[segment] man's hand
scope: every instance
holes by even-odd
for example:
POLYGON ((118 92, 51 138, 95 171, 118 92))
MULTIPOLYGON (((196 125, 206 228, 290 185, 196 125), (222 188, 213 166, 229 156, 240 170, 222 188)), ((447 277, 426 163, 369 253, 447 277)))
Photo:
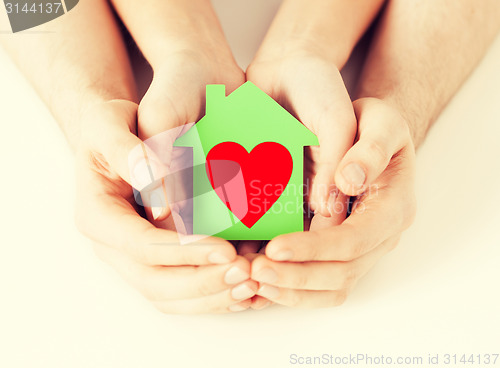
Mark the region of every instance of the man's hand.
MULTIPOLYGON (((237 256, 233 246, 223 239, 209 238, 179 245, 179 235, 174 231, 157 228, 138 214, 131 183, 137 181, 133 173, 145 171, 129 168, 129 154, 144 143, 134 134, 138 106, 134 103, 122 100, 116 100, 97 105, 87 112, 82 122, 82 141, 77 153, 77 223, 80 230, 94 241, 97 254, 114 268, 129 282, 165 313, 220 313, 247 309, 257 289, 257 282, 249 280, 250 264, 244 257, 237 256)), ((156 166, 154 175, 163 175, 161 167, 156 166)), ((151 159, 156 160, 155 153, 146 148, 151 159)), ((131 160, 141 165, 143 160, 131 160)))
MULTIPOLYGON (((264 255, 253 259, 251 277, 260 283, 258 295, 271 301, 289 306, 312 307, 324 307, 342 304, 359 279, 369 271, 380 258, 396 246, 401 234, 413 221, 416 205, 413 186, 415 153, 407 124, 398 112, 380 100, 369 98, 354 101, 354 107, 358 121, 358 140, 341 161, 336 172, 336 182, 344 193, 358 196, 351 214, 341 225, 336 227, 333 219, 318 214, 313 217, 310 231, 279 236, 269 242, 264 255), (348 165, 355 165, 361 174, 359 182, 354 187, 341 175, 348 165)), ((336 205, 342 203, 337 198, 336 205)))
POLYGON ((298 0, 284 0, 254 60, 247 70, 247 78, 285 107, 318 136, 320 146, 311 148, 309 157, 311 164, 307 185, 311 184, 309 201, 312 209, 326 217, 334 217, 337 222, 342 221, 345 215, 345 209, 340 213, 334 213, 333 203, 337 193, 334 183, 334 174, 342 157, 353 144, 356 132, 356 124, 351 101, 339 72, 347 60, 356 43, 374 18, 383 4, 383 0, 366 1, 362 0, 320 0, 312 6, 309 2, 298 0))

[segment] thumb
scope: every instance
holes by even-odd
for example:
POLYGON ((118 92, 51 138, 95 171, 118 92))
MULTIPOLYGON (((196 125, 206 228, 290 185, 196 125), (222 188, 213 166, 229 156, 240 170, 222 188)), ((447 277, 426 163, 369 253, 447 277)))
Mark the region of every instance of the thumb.
MULTIPOLYGON (((174 73, 163 73, 156 74, 146 94, 140 103, 137 114, 138 118, 137 125, 139 137, 144 140, 143 148, 143 156, 148 156, 153 167, 156 161, 165 164, 168 168, 169 177, 162 179, 161 186, 154 189, 151 193, 151 206, 146 205, 146 212, 149 218, 159 222, 155 225, 164 226, 160 222, 166 219, 171 212, 165 205, 156 206, 157 202, 162 203, 167 196, 170 201, 170 206, 174 213, 173 219, 186 220, 179 213, 176 203, 179 199, 185 197, 189 193, 181 193, 185 189, 182 184, 185 176, 178 172, 192 165, 192 158, 189 162, 190 155, 185 149, 173 147, 176 139, 192 127, 200 114, 201 105, 200 92, 194 84, 187 84, 182 88, 172 82, 171 77, 174 73), (149 155, 151 150, 154 155, 149 155)), ((149 165, 136 166, 140 177, 147 178, 148 174, 157 180, 154 168, 149 165)))
POLYGON ((315 133, 319 142, 319 147, 311 147, 311 157, 314 164, 314 176, 310 193, 310 203, 315 212, 327 217, 334 216, 332 207, 336 201, 338 194, 335 181, 335 172, 344 155, 352 145, 356 134, 356 121, 351 101, 342 82, 335 83, 322 93, 314 93, 316 86, 311 85, 308 89, 304 89, 305 94, 293 101, 301 121, 315 133))
MULTIPOLYGON (((130 185, 139 191, 158 192, 158 188, 162 186, 163 179, 168 173, 168 168, 159 158, 155 151, 133 133, 135 129, 137 116, 137 104, 129 101, 115 100, 104 104, 87 116, 87 137, 88 145, 92 152, 95 160, 108 171, 116 174, 130 185)), ((166 207, 166 197, 164 201, 162 196, 143 195, 143 200, 147 206, 151 205, 149 198, 155 198, 158 203, 152 205, 166 207)))
POLYGON ((334 180, 337 167, 344 155, 352 145, 356 134, 356 122, 351 100, 338 70, 320 61, 316 61, 311 64, 309 59, 307 63, 292 64, 283 73, 287 76, 279 88, 272 88, 269 82, 274 77, 266 72, 261 78, 256 78, 252 72, 252 81, 276 100, 281 103, 318 137, 319 147, 310 147, 314 178, 309 193, 309 203, 314 211, 326 217, 333 216, 334 208, 338 194, 334 180))
POLYGON ((358 140, 342 159, 335 174, 335 181, 339 189, 346 195, 355 196, 363 193, 370 184, 374 182, 387 167, 392 157, 411 141, 407 124, 398 112, 381 101, 374 98, 365 98, 356 100, 353 104, 358 123, 358 140))

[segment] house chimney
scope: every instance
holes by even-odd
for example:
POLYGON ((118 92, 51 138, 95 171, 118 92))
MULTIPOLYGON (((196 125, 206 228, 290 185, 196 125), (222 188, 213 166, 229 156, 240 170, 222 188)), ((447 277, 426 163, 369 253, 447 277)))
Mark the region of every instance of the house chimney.
POLYGON ((225 93, 225 85, 206 85, 206 115, 209 115, 212 111, 215 112, 222 104, 226 96, 225 93))

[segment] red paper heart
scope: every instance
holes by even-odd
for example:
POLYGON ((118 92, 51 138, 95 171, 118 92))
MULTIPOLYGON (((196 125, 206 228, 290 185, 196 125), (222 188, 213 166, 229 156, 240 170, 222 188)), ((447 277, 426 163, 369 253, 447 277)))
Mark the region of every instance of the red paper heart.
POLYGON ((283 145, 273 142, 265 142, 258 145, 249 153, 240 144, 233 142, 223 142, 213 147, 208 154, 206 160, 206 170, 212 186, 221 200, 225 203, 229 210, 245 225, 250 228, 267 212, 280 196, 286 187, 291 176, 293 165, 293 161, 289 152, 283 145))

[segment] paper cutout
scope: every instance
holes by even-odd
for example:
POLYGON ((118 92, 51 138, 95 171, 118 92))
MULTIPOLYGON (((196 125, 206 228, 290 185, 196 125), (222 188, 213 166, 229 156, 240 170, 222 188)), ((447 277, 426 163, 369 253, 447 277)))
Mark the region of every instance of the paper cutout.
POLYGON ((226 97, 224 85, 208 85, 206 91, 206 115, 175 142, 175 147, 190 147, 192 151, 192 167, 197 168, 202 166, 218 173, 210 180, 210 170, 193 169, 193 186, 192 211, 185 211, 193 217, 183 221, 192 223, 193 233, 218 236, 230 240, 268 240, 278 235, 303 230, 303 168, 304 146, 318 145, 317 137, 275 101, 251 82, 247 82, 226 97), (276 188, 265 187, 268 193, 274 188, 274 194, 253 195, 244 183, 250 183, 254 179, 259 179, 262 191, 264 184, 276 183, 276 188), (279 183, 285 183, 286 188, 279 188, 279 183), (273 203, 263 204, 266 199, 273 203), (261 164, 254 163, 251 159, 255 159, 261 164))

